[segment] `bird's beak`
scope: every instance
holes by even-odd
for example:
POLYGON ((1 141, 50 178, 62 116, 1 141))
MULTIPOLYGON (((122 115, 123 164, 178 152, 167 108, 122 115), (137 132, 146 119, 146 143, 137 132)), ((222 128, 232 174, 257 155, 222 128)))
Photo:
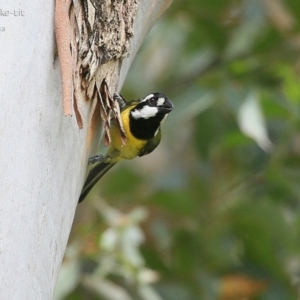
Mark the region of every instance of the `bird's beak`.
POLYGON ((174 106, 172 102, 167 98, 164 103, 163 105, 159 106, 159 112, 167 114, 171 112, 173 110, 174 106))

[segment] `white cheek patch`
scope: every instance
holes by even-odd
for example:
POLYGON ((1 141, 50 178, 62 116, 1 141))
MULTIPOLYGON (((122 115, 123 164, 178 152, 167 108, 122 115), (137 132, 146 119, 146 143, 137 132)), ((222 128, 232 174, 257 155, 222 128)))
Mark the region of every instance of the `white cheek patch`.
POLYGON ((159 106, 162 106, 165 102, 165 98, 159 98, 157 102, 158 107, 159 106))
POLYGON ((151 117, 154 117, 158 112, 158 108, 156 107, 151 107, 147 105, 140 109, 141 110, 135 109, 135 110, 131 112, 132 117, 136 119, 143 118, 143 119, 147 119, 151 117))
POLYGON ((144 102, 154 97, 154 94, 149 94, 147 97, 140 101, 143 102, 144 102))

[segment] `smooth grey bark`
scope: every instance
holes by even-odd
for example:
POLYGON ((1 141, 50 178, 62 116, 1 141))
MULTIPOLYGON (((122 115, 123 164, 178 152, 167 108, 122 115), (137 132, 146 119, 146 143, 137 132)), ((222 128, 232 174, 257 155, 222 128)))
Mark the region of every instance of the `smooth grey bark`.
MULTIPOLYGON (((59 64, 54 62, 55 47, 54 32, 54 1, 41 0, 32 2, 11 0, 3 9, 10 11, 22 10, 25 15, 17 17, 12 15, 0 18, 0 27, 6 29, 0 32, 0 164, 0 193, 1 197, 0 216, 0 299, 31 299, 51 299, 66 246, 79 196, 85 175, 89 153, 84 145, 88 128, 79 129, 75 117, 64 117, 62 98, 62 91, 59 64)), ((135 25, 135 35, 132 41, 131 56, 124 60, 119 81, 119 87, 123 83, 134 56, 144 38, 161 13, 167 8, 170 1, 152 1, 144 0, 140 2, 135 25)))

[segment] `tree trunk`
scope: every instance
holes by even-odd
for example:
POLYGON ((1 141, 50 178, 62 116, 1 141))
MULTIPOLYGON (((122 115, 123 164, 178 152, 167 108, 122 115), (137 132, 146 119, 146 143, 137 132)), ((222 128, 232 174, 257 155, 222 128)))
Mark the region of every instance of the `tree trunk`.
MULTIPOLYGON (((75 116, 64 116, 62 100, 62 88, 59 63, 54 62, 56 48, 54 36, 54 1, 21 2, 14 0, 0 9, 15 13, 20 12, 18 17, 12 14, 0 18, 0 61, 1 65, 0 80, 0 133, 1 137, 0 156, 0 176, 1 180, 0 191, 2 201, 0 209, 0 299, 51 299, 70 231, 75 211, 85 175, 90 148, 85 145, 88 132, 88 126, 79 129, 75 116)), ((131 42, 130 57, 123 60, 117 87, 121 87, 131 63, 142 41, 159 16, 168 6, 170 1, 154 1, 142 0, 139 4, 137 15, 134 22, 135 34, 131 42)), ((84 118, 82 124, 90 124, 84 118)), ((83 113, 83 118, 88 117, 83 113)), ((106 68, 105 64, 100 68, 106 68)))

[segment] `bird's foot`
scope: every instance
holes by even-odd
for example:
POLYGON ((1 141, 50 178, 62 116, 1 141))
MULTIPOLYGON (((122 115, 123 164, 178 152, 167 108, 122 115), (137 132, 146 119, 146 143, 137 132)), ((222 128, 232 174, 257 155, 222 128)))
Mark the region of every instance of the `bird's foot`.
POLYGON ((125 107, 126 105, 126 100, 118 93, 114 93, 113 95, 113 99, 118 102, 119 105, 121 109, 125 107))
POLYGON ((103 161, 104 157, 103 155, 96 155, 94 156, 90 158, 89 157, 88 163, 89 165, 97 163, 103 161))

